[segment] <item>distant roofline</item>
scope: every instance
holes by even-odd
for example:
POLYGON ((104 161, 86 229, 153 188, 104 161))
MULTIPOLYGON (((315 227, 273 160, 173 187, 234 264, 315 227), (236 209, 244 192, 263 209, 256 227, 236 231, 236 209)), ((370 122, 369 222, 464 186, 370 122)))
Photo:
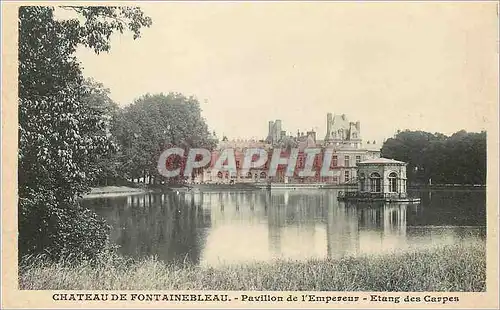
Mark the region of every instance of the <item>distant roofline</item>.
POLYGON ((369 164, 377 164, 382 165, 387 164, 406 165, 408 164, 405 162, 387 158, 380 157, 382 158, 379 158, 371 159, 359 162, 358 165, 369 164))

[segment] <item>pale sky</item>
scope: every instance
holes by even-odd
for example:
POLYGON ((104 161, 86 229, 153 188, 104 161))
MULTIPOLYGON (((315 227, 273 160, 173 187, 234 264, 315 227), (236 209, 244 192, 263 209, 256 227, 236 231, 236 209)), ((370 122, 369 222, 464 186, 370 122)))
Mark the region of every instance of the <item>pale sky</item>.
POLYGON ((196 96, 201 102, 203 113, 211 130, 215 130, 220 137, 224 134, 231 138, 266 138, 269 120, 282 119, 284 130, 294 132, 316 129, 319 140, 324 138, 327 112, 346 114, 350 121, 360 121, 363 140, 380 140, 392 136, 397 129, 437 131, 449 134, 459 130, 478 131, 492 127, 487 122, 496 122, 498 68, 497 53, 497 11, 495 2, 415 3, 393 3, 289 2, 285 3, 241 2, 191 2, 183 3, 145 3, 142 10, 154 20, 151 28, 143 30, 143 36, 135 42, 130 34, 113 37, 111 53, 96 55, 89 50, 78 51, 78 56, 83 64, 85 74, 105 84, 111 91, 112 99, 124 106, 143 94, 175 91, 196 96))

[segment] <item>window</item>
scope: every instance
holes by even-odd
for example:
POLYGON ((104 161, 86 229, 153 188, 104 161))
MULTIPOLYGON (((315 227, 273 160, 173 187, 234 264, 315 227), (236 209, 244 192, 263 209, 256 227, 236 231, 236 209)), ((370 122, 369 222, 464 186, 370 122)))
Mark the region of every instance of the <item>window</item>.
POLYGON ((266 177, 266 173, 265 172, 261 172, 260 174, 260 178, 261 178, 265 179, 266 177))
POLYGON ((365 190, 365 177, 364 173, 360 173, 359 176, 360 191, 364 192, 365 190))
POLYGON ((336 155, 335 154, 332 158, 331 167, 337 167, 338 163, 338 159, 336 155))
POLYGON ((398 191, 397 188, 397 174, 395 172, 391 172, 393 173, 390 173, 388 179, 389 177, 389 192, 393 192, 393 193, 398 191))
POLYGON ((248 172, 247 174, 247 178, 252 178, 252 176, 251 172, 248 172))
POLYGON ((359 155, 357 156, 356 157, 356 166, 361 160, 361 156, 359 155))
POLYGON ((236 162, 236 168, 240 168, 240 162, 238 159, 236 162))
POLYGON ((350 171, 345 171, 345 176, 344 174, 345 180, 346 183, 349 182, 350 176, 350 171))
POLYGON ((299 155, 298 162, 298 168, 303 168, 304 166, 304 160, 303 156, 299 155))
POLYGON ((223 178, 223 173, 219 171, 217 174, 218 179, 219 178, 223 178))
POLYGON ((350 161, 348 160, 350 160, 349 156, 346 155, 344 161, 345 161, 344 164, 345 167, 349 167, 350 165, 350 161))
POLYGON ((373 192, 381 192, 381 179, 380 175, 376 172, 375 172, 370 175, 370 191, 373 192))

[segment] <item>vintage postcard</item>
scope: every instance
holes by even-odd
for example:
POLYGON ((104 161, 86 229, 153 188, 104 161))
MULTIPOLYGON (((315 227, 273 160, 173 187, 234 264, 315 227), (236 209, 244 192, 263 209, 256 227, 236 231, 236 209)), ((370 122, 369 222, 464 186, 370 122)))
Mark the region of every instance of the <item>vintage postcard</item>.
POLYGON ((5 1, 2 10, 2 308, 466 308, 499 309, 498 266, 498 2, 488 1, 453 2, 241 1, 33 2, 5 1))

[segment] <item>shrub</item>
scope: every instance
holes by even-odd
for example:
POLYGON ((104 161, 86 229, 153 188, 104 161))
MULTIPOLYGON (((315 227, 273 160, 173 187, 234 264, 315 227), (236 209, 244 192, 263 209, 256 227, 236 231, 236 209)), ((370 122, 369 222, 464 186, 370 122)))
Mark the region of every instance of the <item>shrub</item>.
POLYGON ((50 260, 64 259, 78 261, 91 259, 104 250, 108 243, 108 237, 110 228, 105 221, 97 216, 93 211, 83 208, 76 202, 63 204, 43 199, 34 200, 20 199, 19 208, 19 258, 28 255, 42 254, 50 260))

